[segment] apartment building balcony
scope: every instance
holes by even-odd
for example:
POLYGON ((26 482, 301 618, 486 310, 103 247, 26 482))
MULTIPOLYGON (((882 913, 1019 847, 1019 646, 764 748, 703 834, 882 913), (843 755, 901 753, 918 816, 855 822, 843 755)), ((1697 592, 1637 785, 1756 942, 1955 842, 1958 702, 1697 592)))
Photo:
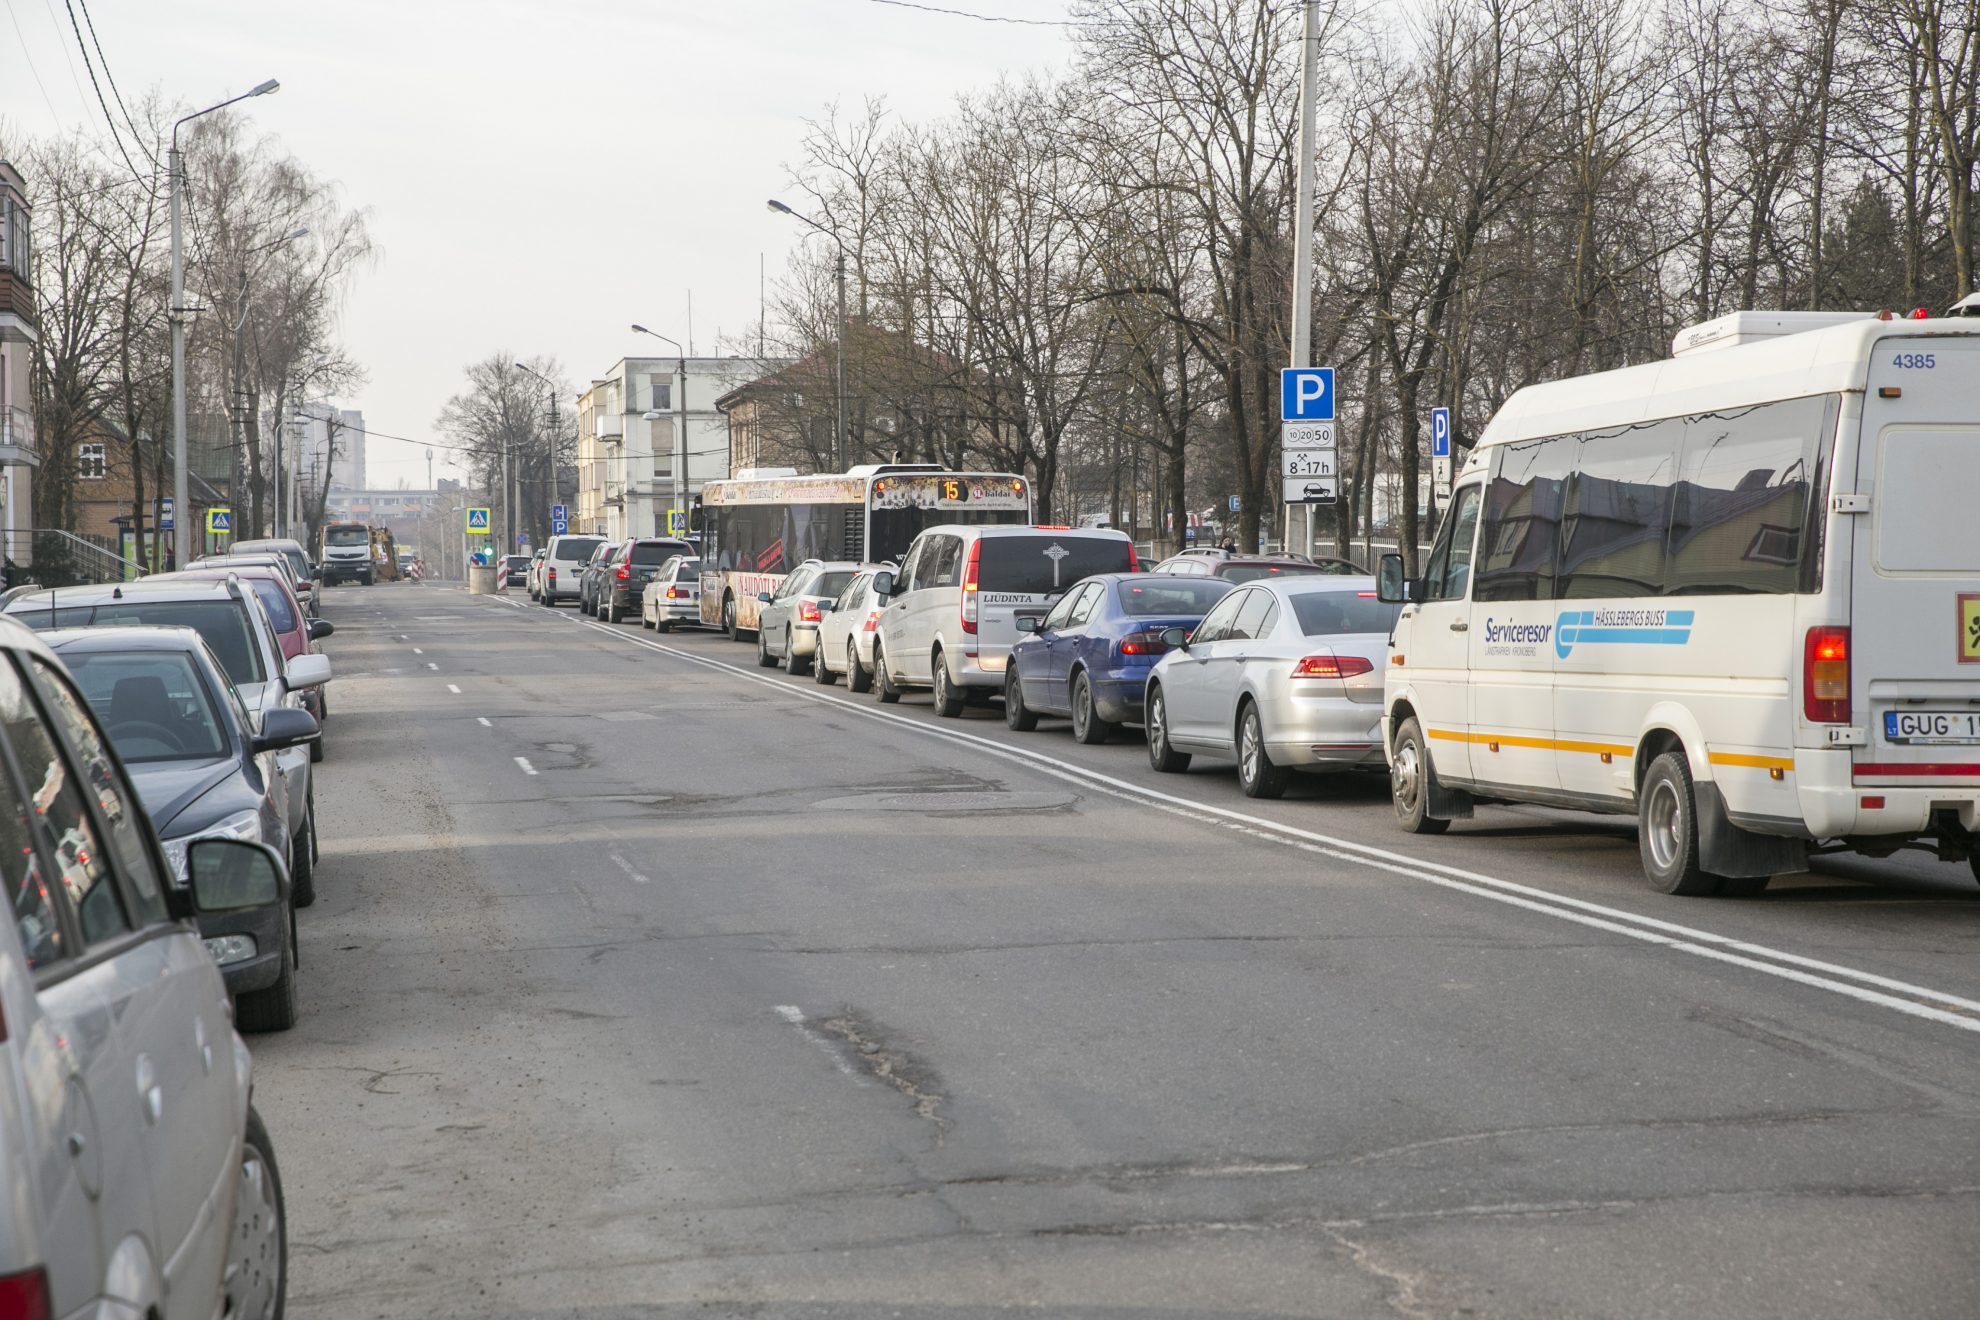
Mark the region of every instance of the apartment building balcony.
POLYGON ((0 466, 13 465, 37 466, 39 459, 35 446, 35 435, 32 415, 24 408, 11 406, 0 411, 0 466))
POLYGON ((0 265, 0 340, 31 345, 38 341, 32 292, 27 283, 6 265, 0 265))

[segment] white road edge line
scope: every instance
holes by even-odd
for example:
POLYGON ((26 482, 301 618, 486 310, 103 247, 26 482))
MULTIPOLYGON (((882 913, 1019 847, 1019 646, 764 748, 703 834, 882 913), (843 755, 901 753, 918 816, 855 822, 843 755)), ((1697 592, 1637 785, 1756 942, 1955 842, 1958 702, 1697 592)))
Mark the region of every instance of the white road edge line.
POLYGON ((513 757, 515 762, 526 775, 535 776, 539 773, 527 758, 520 756, 513 757))
POLYGON ((641 873, 625 858, 615 851, 607 854, 610 860, 631 878, 635 883, 642 884, 650 883, 649 877, 641 873))
POLYGON ((585 628, 669 656, 778 689, 783 692, 1017 761, 1061 778, 1152 803, 1182 816, 1204 818, 1310 851, 1616 933, 1648 943, 1740 966, 1979 1034, 1980 1002, 1907 982, 1505 880, 1161 792, 1026 749, 1010 747, 957 730, 945 729, 818 691, 809 690, 739 666, 686 652, 588 621, 573 620, 585 628), (1853 986, 1831 976, 1861 983, 1853 986))

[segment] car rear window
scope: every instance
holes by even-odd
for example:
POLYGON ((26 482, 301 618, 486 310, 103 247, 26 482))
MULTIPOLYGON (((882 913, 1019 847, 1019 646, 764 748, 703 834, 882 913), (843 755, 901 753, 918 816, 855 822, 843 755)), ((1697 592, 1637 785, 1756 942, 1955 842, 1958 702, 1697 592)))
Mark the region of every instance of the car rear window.
POLYGON ((129 763, 217 759, 228 752, 218 714, 189 657, 171 652, 66 654, 62 657, 121 757, 129 763))
POLYGON ((149 601, 129 599, 93 607, 58 607, 54 610, 34 609, 8 613, 13 618, 40 632, 54 627, 159 626, 183 626, 195 629, 219 659, 232 684, 239 685, 264 682, 267 676, 263 671, 260 653, 249 630, 249 618, 243 606, 231 600, 149 601))
POLYGON ((552 550, 550 556, 560 561, 587 560, 601 543, 602 538, 566 537, 560 539, 552 550))
POLYGON ((678 542, 660 541, 643 542, 634 543, 631 562, 636 565, 657 565, 684 552, 685 547, 678 542))
POLYGON ((983 536, 978 557, 979 589, 989 592, 1055 595, 1089 575, 1131 572, 1131 548, 1126 539, 1041 535, 983 536))
POLYGON ((1300 576, 1340 572, 1317 565, 1289 562, 1277 563, 1236 564, 1223 567, 1218 570, 1220 576, 1233 583, 1244 583, 1262 578, 1300 576))
POLYGON ((1400 604, 1385 604, 1376 599, 1373 592, 1348 591, 1330 592, 1313 591, 1290 595, 1295 616, 1303 633, 1310 637, 1341 634, 1391 634, 1400 604))
POLYGON ((1118 584, 1117 596, 1124 614, 1135 617, 1178 616, 1201 616, 1219 599, 1233 589, 1230 582, 1217 579, 1164 580, 1150 577, 1131 579, 1118 584))

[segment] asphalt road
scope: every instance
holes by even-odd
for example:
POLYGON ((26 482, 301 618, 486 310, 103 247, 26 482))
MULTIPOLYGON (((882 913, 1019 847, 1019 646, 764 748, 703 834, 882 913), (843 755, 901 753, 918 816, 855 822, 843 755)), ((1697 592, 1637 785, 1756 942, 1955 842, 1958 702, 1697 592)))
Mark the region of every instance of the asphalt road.
POLYGON ((287 1179, 294 1317, 880 1315, 1973 1317, 1980 1308, 1980 891, 1965 868, 1912 860, 1828 862, 1751 900, 1675 900, 1644 890, 1626 822, 1491 808, 1435 840, 1396 831, 1382 783, 1303 782, 1282 803, 1250 803, 1224 768, 1158 777, 1132 732, 1116 746, 1078 747, 1059 723, 1012 735, 994 707, 939 721, 921 697, 894 707, 755 668, 753 651, 706 633, 666 637, 433 583, 332 590, 336 679, 318 789, 321 899, 301 917, 302 1023, 254 1040, 258 1094, 287 1179))

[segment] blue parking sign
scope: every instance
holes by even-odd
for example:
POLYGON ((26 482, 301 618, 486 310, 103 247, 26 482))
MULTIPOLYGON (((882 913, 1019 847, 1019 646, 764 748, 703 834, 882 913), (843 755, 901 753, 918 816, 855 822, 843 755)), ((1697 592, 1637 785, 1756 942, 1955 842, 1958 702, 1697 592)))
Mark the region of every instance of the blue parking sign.
POLYGON ((1281 372, 1281 416, 1283 422, 1330 422, 1336 419, 1334 380, 1334 368, 1284 368, 1281 372))
POLYGON ((1451 426, 1450 409, 1446 407, 1438 407, 1431 410, 1431 444, 1430 453, 1433 458, 1449 458, 1451 453, 1451 426))

